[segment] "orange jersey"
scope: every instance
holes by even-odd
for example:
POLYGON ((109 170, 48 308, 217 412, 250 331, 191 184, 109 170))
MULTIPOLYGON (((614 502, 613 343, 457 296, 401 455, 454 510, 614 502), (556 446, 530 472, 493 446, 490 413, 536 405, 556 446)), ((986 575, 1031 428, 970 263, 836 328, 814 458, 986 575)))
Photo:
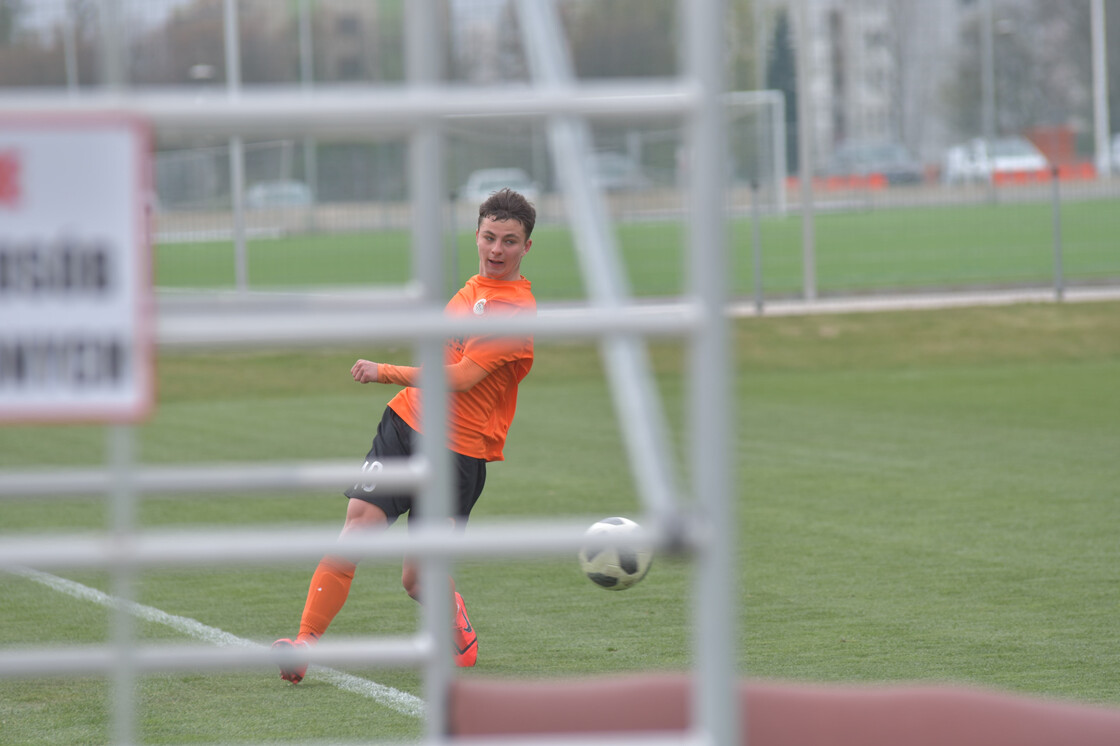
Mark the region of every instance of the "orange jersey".
MULTIPOLYGON (((449 366, 467 358, 487 371, 488 375, 469 391, 449 393, 448 447, 457 453, 490 461, 503 461, 503 450, 507 434, 515 413, 518 385, 531 369, 534 355, 532 336, 520 338, 477 336, 448 340, 444 359, 449 366)), ((493 280, 475 274, 446 306, 446 313, 453 315, 486 315, 536 314, 536 304, 529 281, 523 277, 515 281, 493 280)), ((420 392, 418 388, 405 387, 389 402, 389 406, 413 429, 420 431, 420 392)))

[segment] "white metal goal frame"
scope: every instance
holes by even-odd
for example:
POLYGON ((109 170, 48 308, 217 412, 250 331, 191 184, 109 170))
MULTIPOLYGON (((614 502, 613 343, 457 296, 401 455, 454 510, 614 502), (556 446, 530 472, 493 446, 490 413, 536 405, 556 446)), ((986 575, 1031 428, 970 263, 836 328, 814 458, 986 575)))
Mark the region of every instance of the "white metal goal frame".
MULTIPOLYGON (((120 18, 120 0, 101 0, 107 85, 79 96, 49 93, 2 94, 6 109, 59 112, 122 110, 140 115, 160 131, 227 136, 391 133, 408 137, 415 279, 399 293, 361 299, 261 299, 242 292, 227 300, 164 299, 158 308, 157 339, 160 349, 320 345, 331 342, 411 341, 416 347, 426 399, 421 455, 407 462, 386 466, 380 483, 413 486, 429 506, 415 533, 351 542, 354 555, 386 558, 408 553, 421 559, 422 583, 442 583, 452 560, 465 557, 574 552, 584 541, 585 523, 504 525, 499 532, 480 525, 464 535, 449 532, 450 468, 442 447, 446 404, 441 345, 448 335, 481 332, 477 319, 444 317, 443 234, 438 216, 443 214, 441 121, 454 116, 530 118, 547 122, 551 152, 567 199, 589 301, 584 307, 524 320, 487 321, 486 332, 600 339, 629 461, 644 507, 642 540, 693 553, 695 666, 690 731, 666 741, 722 745, 738 741, 735 526, 732 492, 730 355, 727 316, 727 257, 724 188, 727 158, 722 0, 679 0, 678 9, 684 53, 680 75, 671 79, 582 82, 572 74, 553 0, 518 0, 516 4, 533 78, 529 89, 465 89, 445 85, 438 77, 435 0, 411 0, 406 5, 407 87, 338 92, 302 88, 262 91, 234 88, 201 101, 198 92, 130 90, 124 82, 114 19, 120 18), (680 118, 685 128, 689 163, 686 291, 660 305, 636 304, 630 296, 604 201, 587 170, 588 121, 667 115, 680 118), (651 335, 684 339, 688 351, 689 485, 683 485, 673 470, 669 437, 645 351, 651 335), (381 323, 367 324, 372 307, 381 323), (682 494, 694 495, 685 510, 682 494)), ((109 426, 109 461, 103 469, 0 471, 0 497, 105 494, 112 504, 113 526, 102 535, 78 537, 62 534, 6 537, 0 548, 0 569, 98 567, 112 570, 115 594, 128 603, 140 568, 316 558, 337 549, 337 536, 313 531, 203 533, 143 531, 135 523, 138 496, 163 491, 267 490, 338 486, 361 478, 355 465, 334 463, 155 466, 137 464, 131 427, 109 426)), ((137 676, 151 671, 226 670, 272 662, 266 648, 233 651, 200 645, 165 647, 140 644, 124 603, 117 609, 112 642, 87 648, 0 650, 0 678, 97 673, 113 679, 113 741, 125 744, 136 741, 134 688, 137 676)), ((422 629, 410 638, 322 644, 311 652, 312 663, 410 664, 424 669, 427 741, 448 742, 446 716, 452 669, 446 643, 449 600, 434 593, 422 609, 422 629)), ((236 39, 226 42, 230 60, 238 56, 236 39)), ((226 0, 227 19, 237 0, 226 0)))

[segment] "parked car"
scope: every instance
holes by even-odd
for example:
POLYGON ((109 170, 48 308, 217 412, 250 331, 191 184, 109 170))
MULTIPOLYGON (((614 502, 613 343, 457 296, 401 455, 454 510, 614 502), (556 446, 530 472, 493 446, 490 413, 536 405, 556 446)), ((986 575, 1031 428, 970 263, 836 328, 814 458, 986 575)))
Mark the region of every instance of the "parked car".
POLYGON ((247 190, 245 196, 246 208, 257 209, 276 207, 296 207, 312 205, 313 198, 310 188, 302 182, 293 180, 277 180, 256 183, 247 190))
POLYGON ((952 146, 946 150, 943 160, 941 172, 942 182, 951 185, 983 182, 988 180, 988 170, 979 151, 978 145, 980 141, 973 141, 966 144, 961 144, 952 146))
POLYGON ((943 180, 948 184, 971 183, 984 183, 1003 176, 1018 174, 1033 174, 1048 171, 1049 164, 1045 156, 1029 141, 1022 137, 1005 137, 990 141, 979 138, 964 144, 951 147, 946 152, 943 167, 943 180))
POLYGON ((921 183, 924 179, 924 169, 902 144, 890 141, 851 141, 843 144, 836 148, 827 168, 827 175, 844 177, 848 176, 863 177, 881 175, 892 185, 921 183))
POLYGON ((492 194, 504 188, 509 188, 519 193, 531 202, 535 202, 539 196, 539 189, 524 170, 517 168, 493 168, 473 171, 457 194, 459 198, 477 205, 484 201, 492 194))
POLYGON ((623 154, 614 152, 600 152, 592 155, 590 160, 592 179, 602 190, 611 192, 620 191, 636 191, 650 188, 650 181, 644 172, 639 162, 623 154))

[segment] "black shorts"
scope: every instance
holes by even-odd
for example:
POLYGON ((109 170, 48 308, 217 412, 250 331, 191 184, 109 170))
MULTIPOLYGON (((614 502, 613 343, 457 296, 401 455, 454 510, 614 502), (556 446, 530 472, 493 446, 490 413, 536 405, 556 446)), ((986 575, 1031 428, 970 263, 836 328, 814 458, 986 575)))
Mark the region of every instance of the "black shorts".
MULTIPOLYGON (((381 459, 412 456, 417 434, 391 407, 386 407, 363 467, 367 471, 378 471, 381 467, 381 459)), ((457 498, 451 506, 459 526, 465 524, 474 505, 482 492, 486 476, 486 460, 451 452, 455 494, 457 498)), ((345 497, 362 500, 383 509, 391 525, 403 514, 408 513, 410 523, 413 519, 413 493, 382 490, 371 484, 356 484, 344 491, 345 497)))

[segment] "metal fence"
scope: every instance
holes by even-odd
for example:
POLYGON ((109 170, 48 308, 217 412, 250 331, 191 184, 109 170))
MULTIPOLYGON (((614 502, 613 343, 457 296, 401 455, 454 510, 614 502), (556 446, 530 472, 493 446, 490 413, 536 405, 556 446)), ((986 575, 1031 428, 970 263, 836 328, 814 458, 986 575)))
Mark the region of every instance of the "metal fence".
MULTIPOLYGON (((299 138, 343 137, 400 143, 408 182, 407 218, 417 275, 386 297, 277 299, 239 292, 217 305, 215 295, 164 297, 159 306, 157 337, 160 351, 222 347, 301 346, 330 342, 394 340, 411 342, 423 367, 421 386, 429 393, 421 456, 382 471, 383 483, 415 488, 431 508, 408 538, 357 539, 350 548, 357 557, 420 557, 424 582, 436 586, 454 558, 572 552, 582 543, 584 526, 526 525, 453 534, 442 519, 450 513, 450 467, 440 446, 444 429, 442 346, 447 335, 480 332, 477 320, 445 318, 442 221, 424 218, 443 212, 445 124, 463 120, 532 122, 546 137, 545 149, 557 169, 557 188, 572 202, 568 213, 590 302, 572 311, 486 326, 487 333, 603 339, 610 388, 622 413, 627 453, 644 501, 644 541, 692 550, 696 561, 694 726, 676 741, 728 744, 737 738, 733 571, 734 544, 729 477, 729 353, 727 347, 723 185, 726 154, 722 53, 707 40, 719 36, 720 2, 680 3, 686 53, 679 77, 653 79, 639 89, 626 82, 587 87, 575 80, 561 40, 555 5, 528 0, 516 4, 534 84, 521 89, 495 87, 467 93, 442 81, 436 55, 442 6, 430 0, 403 3, 403 86, 339 90, 240 87, 234 61, 230 91, 150 90, 132 83, 127 32, 147 4, 105 0, 55 7, 96 12, 101 74, 98 85, 69 90, 4 91, 5 109, 65 115, 121 109, 150 122, 159 138, 178 137, 228 146, 234 236, 244 240, 242 182, 257 152, 256 139, 291 159, 299 138), (589 122, 647 117, 677 121, 690 165, 690 189, 682 194, 688 216, 687 244, 698 259, 686 293, 658 308, 636 308, 626 288, 608 209, 592 183, 589 122), (689 486, 672 470, 669 437, 646 359, 645 339, 651 335, 681 337, 691 347, 689 486), (698 496, 686 513, 679 501, 682 491, 698 496)), ((113 521, 107 531, 84 537, 49 533, 6 537, 0 547, 0 568, 29 577, 55 568, 102 568, 110 570, 115 597, 112 640, 105 645, 62 649, 50 646, 0 650, 0 677, 103 675, 112 680, 112 740, 123 745, 137 740, 136 682, 145 672, 227 670, 267 663, 268 650, 217 650, 208 645, 162 646, 140 642, 131 612, 136 574, 142 569, 318 557, 334 549, 336 539, 316 531, 152 532, 137 524, 137 505, 142 496, 166 491, 293 490, 358 481, 359 471, 336 463, 145 466, 137 461, 135 429, 127 424, 107 427, 108 458, 102 468, 0 471, 0 496, 105 495, 113 521)), ((411 665, 423 670, 427 740, 443 743, 451 662, 443 647, 449 600, 436 593, 423 606, 422 628, 406 638, 317 645, 310 661, 411 665)), ((216 151, 193 148, 158 161, 185 173, 184 200, 198 184, 225 179, 225 170, 207 163, 216 151)), ((240 58, 236 0, 206 5, 221 17, 226 63, 240 58)), ((66 25, 66 74, 79 76, 86 34, 66 25)))

